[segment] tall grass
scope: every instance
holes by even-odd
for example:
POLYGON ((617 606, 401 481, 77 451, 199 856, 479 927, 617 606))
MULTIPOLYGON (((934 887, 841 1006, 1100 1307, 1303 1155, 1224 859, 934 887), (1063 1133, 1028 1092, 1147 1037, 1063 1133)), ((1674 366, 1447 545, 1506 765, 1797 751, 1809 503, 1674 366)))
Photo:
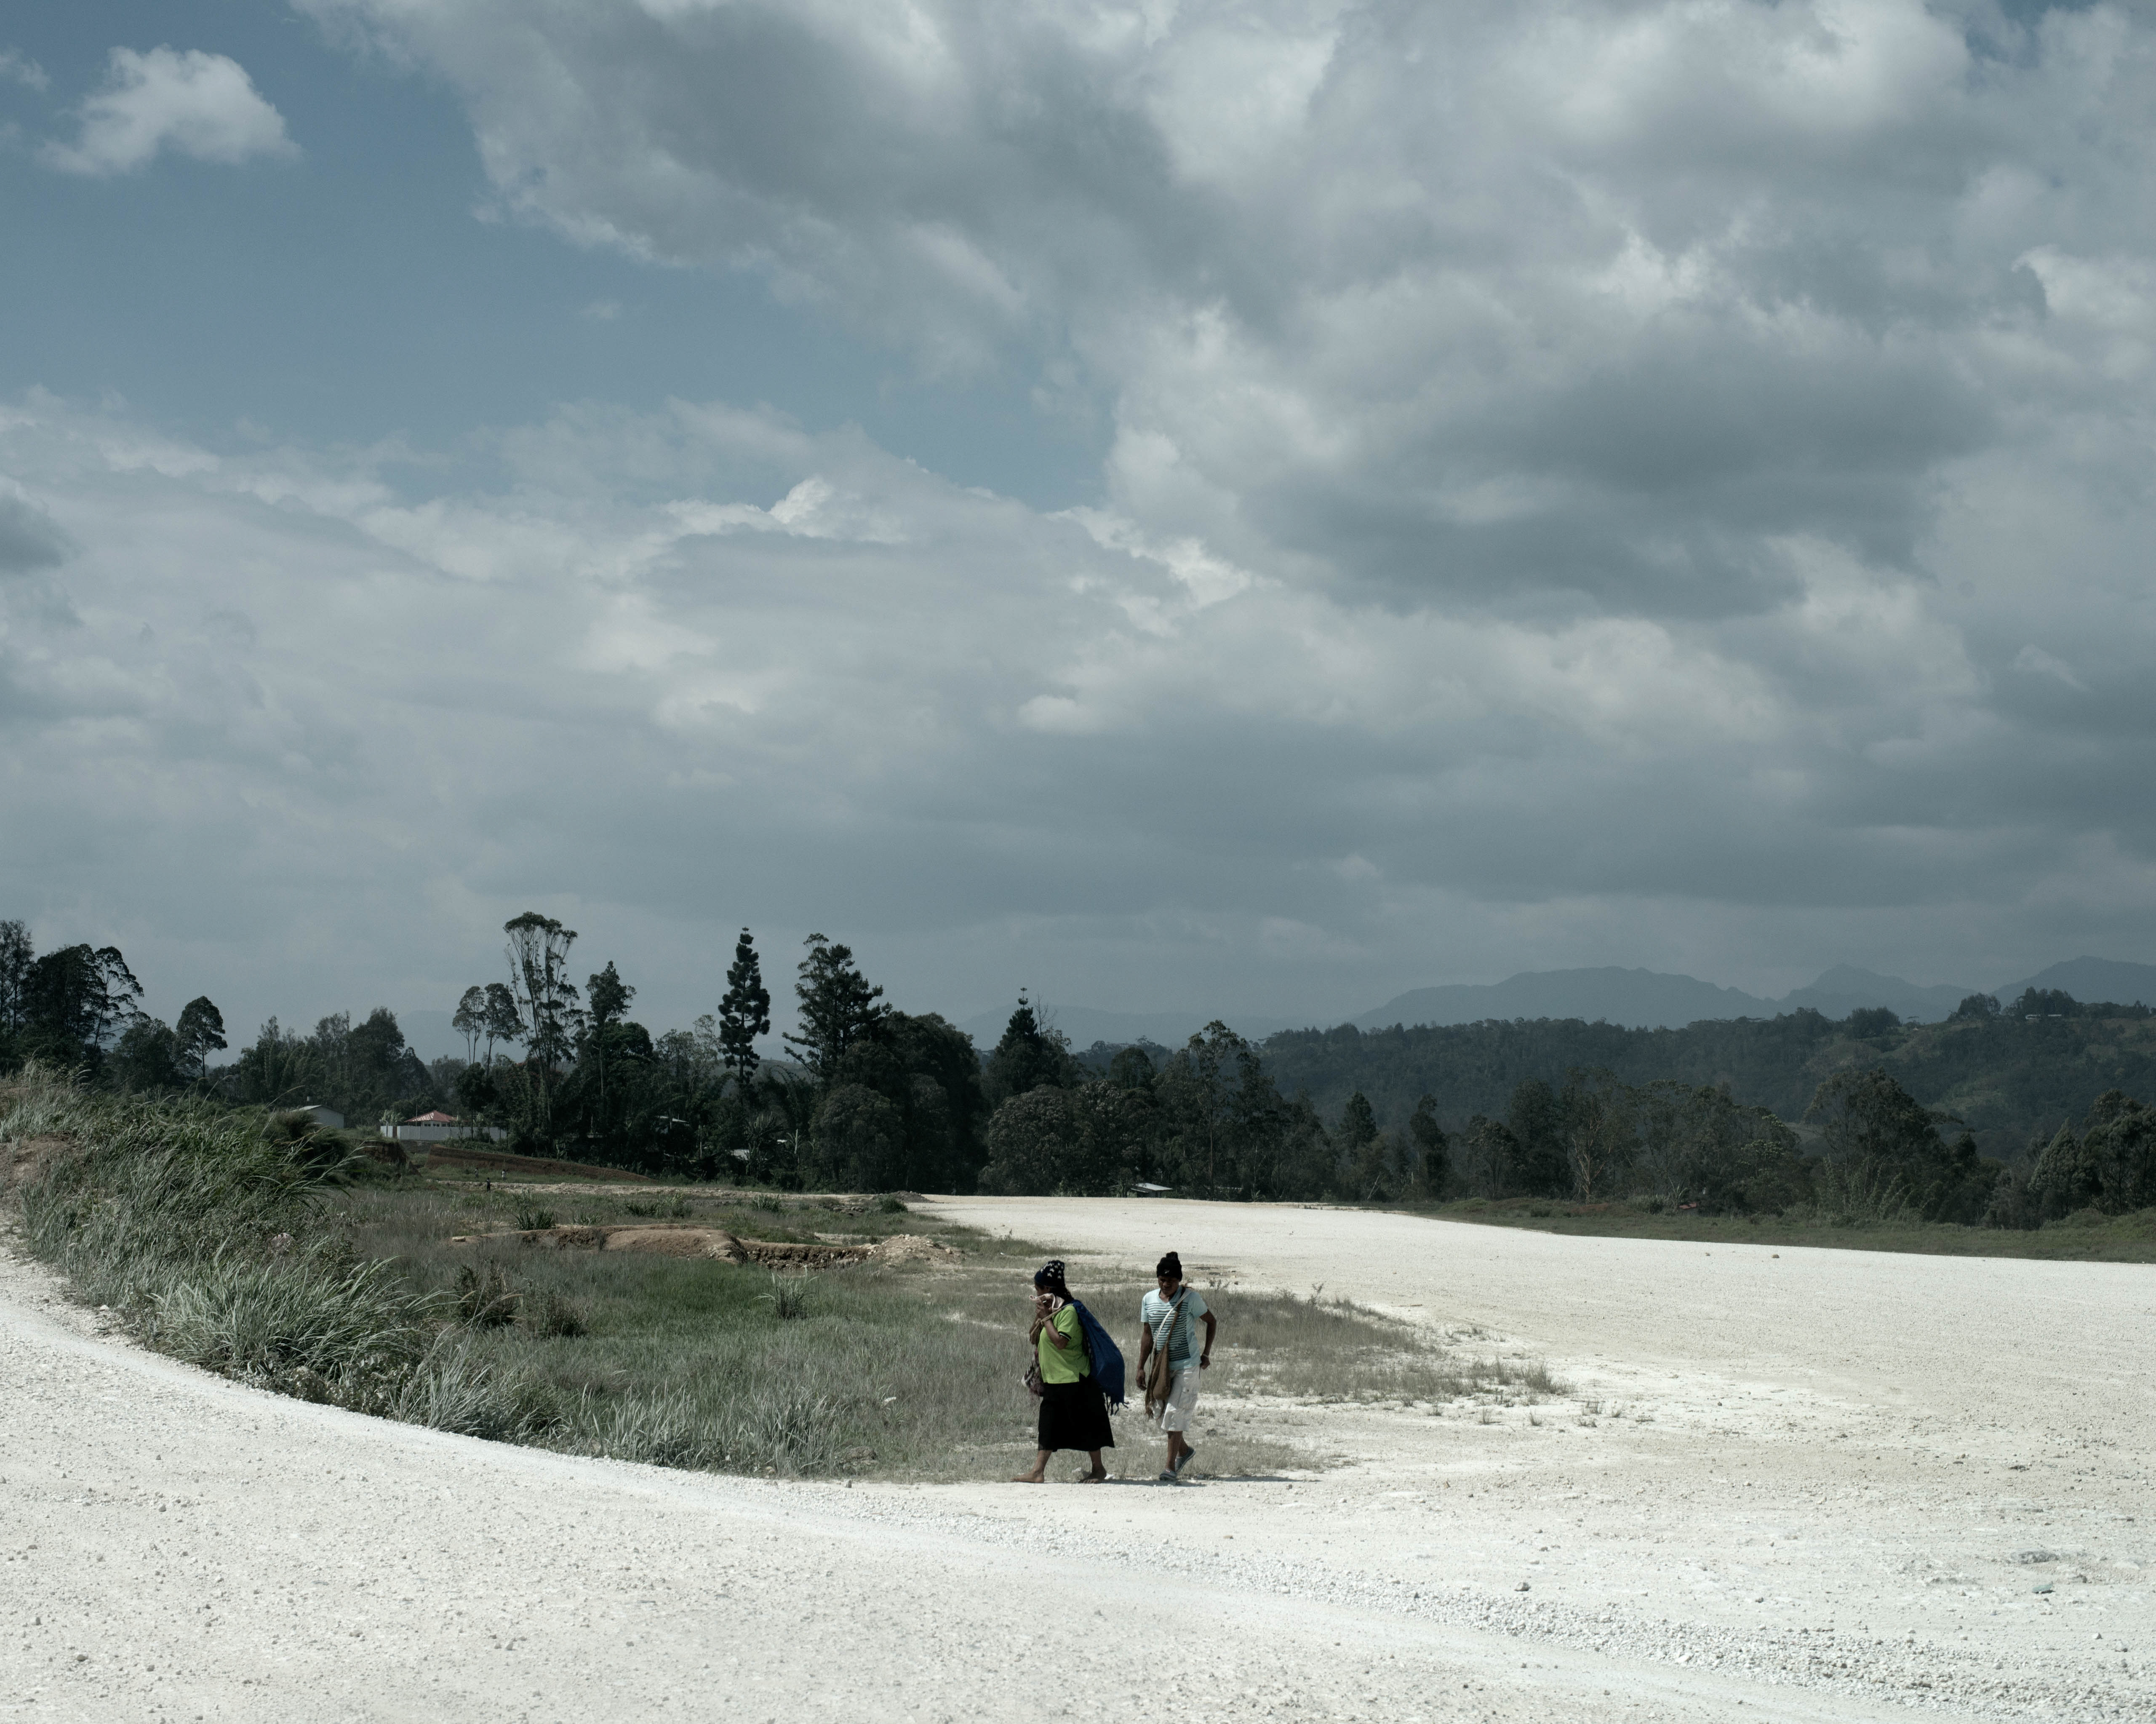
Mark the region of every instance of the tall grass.
POLYGON ((390 1263, 356 1258, 326 1216, 326 1199, 351 1170, 344 1150, 287 1132, 260 1115, 234 1114, 201 1100, 130 1100, 90 1094, 64 1077, 33 1066, 12 1083, 0 1119, 0 1145, 10 1152, 30 1136, 64 1138, 66 1146, 47 1155, 19 1190, 23 1234, 32 1250, 63 1272, 85 1300, 110 1308, 150 1346, 203 1367, 284 1392, 462 1431, 531 1431, 546 1422, 527 1387, 442 1341, 449 1322, 444 1301, 412 1289, 390 1263))
MULTIPOLYGON (((372 1185, 341 1150, 277 1119, 192 1102, 132 1102, 87 1094, 53 1073, 33 1071, 0 1091, 0 1167, 28 1139, 66 1140, 37 1162, 18 1190, 25 1237, 90 1302, 111 1307, 146 1343, 193 1364, 279 1392, 469 1435, 655 1464, 780 1476, 859 1472, 924 1478, 998 1478, 1032 1448, 1034 1408, 1021 1383, 1035 1245, 951 1230, 968 1253, 962 1270, 868 1263, 804 1279, 726 1261, 557 1248, 511 1234, 529 1197, 419 1181, 372 1185)), ((1419 1400, 1548 1389, 1523 1361, 1476 1361, 1410 1325, 1342 1301, 1229 1292, 1217 1296, 1225 1327, 1211 1388, 1304 1400, 1419 1400)), ((808 1241, 833 1206, 716 1191, 660 1200, 665 1219, 703 1221, 753 1238, 808 1241)), ((1280 1444, 1223 1430, 1205 1444, 1209 1470, 1307 1464, 1280 1444)), ((570 1225, 624 1220, 658 1204, 565 1191, 557 1197, 570 1225)), ((1141 1284, 1086 1291, 1090 1305, 1132 1345, 1141 1284)), ((933 1227, 900 1207, 844 1212, 850 1238, 933 1227)), ((1135 1418, 1115 1426, 1126 1449, 1154 1440, 1135 1418)))
POLYGON ((1030 1439, 1031 1403, 1022 1387, 1023 1318, 993 1335, 978 1324, 952 1322, 947 1301, 969 1277, 915 1268, 861 1265, 810 1278, 774 1275, 752 1264, 485 1242, 452 1245, 445 1207, 415 1192, 412 1209, 397 1197, 357 1193, 355 1247, 366 1256, 394 1256, 409 1284, 454 1298, 459 1287, 506 1289, 519 1302, 516 1322, 464 1330, 472 1356, 546 1390, 559 1420, 542 1438, 551 1447, 627 1459, 775 1476, 855 1472, 926 1477, 991 1477, 1010 1471, 1012 1454, 1030 1439), (573 1312, 565 1330, 547 1314, 573 1312))
POLYGON ((1829 1161, 1822 1164, 1813 1175, 1813 1213, 1829 1224, 1845 1227, 1873 1225, 1894 1226, 1920 1219, 1911 1202, 1908 1186, 1902 1177, 1882 1170, 1844 1162, 1829 1161))
MULTIPOLYGON (((344 1188, 352 1167, 313 1139, 290 1140, 274 1121, 195 1101, 134 1102, 87 1093, 58 1074, 31 1069, 0 1092, 0 1152, 33 1139, 64 1138, 18 1190, 24 1238, 88 1302, 109 1307, 148 1345, 203 1367, 285 1393, 455 1432, 636 1460, 783 1475, 857 1469, 947 1474, 991 1471, 981 1457, 1023 1442, 1029 1410, 1009 1341, 991 1353, 921 1297, 927 1271, 861 1269, 819 1279, 814 1289, 747 1265, 448 1242, 453 1232, 485 1231, 515 1220, 516 1201, 477 1202, 470 1193, 344 1188)), ((904 1223, 896 1213, 875 1217, 879 1233, 904 1223)))

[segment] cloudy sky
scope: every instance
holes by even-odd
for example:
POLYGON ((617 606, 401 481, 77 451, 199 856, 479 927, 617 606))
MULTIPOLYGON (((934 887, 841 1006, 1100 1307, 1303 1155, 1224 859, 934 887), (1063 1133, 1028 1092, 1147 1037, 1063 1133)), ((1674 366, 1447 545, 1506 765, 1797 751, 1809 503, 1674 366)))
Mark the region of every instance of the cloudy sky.
POLYGON ((208 991, 238 1029, 348 1007, 440 1008, 499 970, 501 921, 536 907, 582 930, 578 959, 619 960, 654 1026, 711 1009, 735 927, 751 923, 780 972, 810 929, 849 941, 900 1004, 966 1017, 1029 987, 1067 1005, 1343 1018, 1408 987, 1574 965, 1635 964, 1778 993, 1835 962, 1990 986, 2075 954, 2156 960, 2149 663, 2156 641, 2156 13, 2143 6, 1933 0, 1086 4, 1085 0, 80 0, 6 13, 0 48, 0 907, 51 944, 117 942, 164 1013, 208 991))

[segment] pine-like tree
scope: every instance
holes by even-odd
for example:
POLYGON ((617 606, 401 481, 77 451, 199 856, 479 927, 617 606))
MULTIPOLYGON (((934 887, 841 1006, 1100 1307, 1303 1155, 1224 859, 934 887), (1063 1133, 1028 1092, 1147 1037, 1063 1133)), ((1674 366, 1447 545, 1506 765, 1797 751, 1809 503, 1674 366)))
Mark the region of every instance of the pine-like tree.
POLYGON ((619 1030, 637 990, 620 979, 615 964, 610 960, 601 972, 588 976, 586 996, 590 1014, 583 1046, 585 1056, 596 1068, 598 1081, 598 1109, 599 1132, 603 1137, 609 1132, 608 1077, 619 1030))
POLYGON ((1079 1077, 1065 1039, 1055 1031, 1043 1027, 1024 990, 996 1047, 989 1057, 983 1074, 983 1089, 991 1109, 1008 1099, 1042 1087, 1072 1088, 1079 1077))
POLYGON ((1378 1127, 1371 1103, 1358 1090, 1349 1095, 1336 1131, 1336 1140, 1344 1150, 1353 1153, 1378 1136, 1378 1127))
POLYGON ((800 1050, 804 1063, 819 1079, 829 1081, 849 1048, 879 1032, 891 1008, 879 1004, 883 988, 868 984, 855 965, 850 949, 816 932, 803 940, 808 954, 800 961, 796 987, 802 1034, 787 1033, 785 1042, 800 1050))
POLYGON ((610 960, 602 971, 588 978, 587 995, 593 1030, 601 1032, 612 1027, 623 1018, 637 991, 620 979, 615 964, 610 960))
POLYGON ((1420 1097, 1408 1122, 1408 1136, 1414 1147, 1414 1164, 1412 1178, 1416 1195, 1428 1201, 1442 1200, 1450 1179, 1449 1140, 1436 1116, 1434 1099, 1426 1093, 1420 1097))
POLYGON ((28 981, 36 955, 27 926, 18 919, 0 921, 0 1063, 9 1063, 13 1040, 28 1024, 29 1007, 28 981))
POLYGON ((726 972, 727 988, 719 1006, 719 1042, 721 1061, 745 1097, 761 1062, 754 1042, 771 1031, 770 996, 761 975, 760 960, 749 929, 744 926, 738 938, 733 962, 726 972))

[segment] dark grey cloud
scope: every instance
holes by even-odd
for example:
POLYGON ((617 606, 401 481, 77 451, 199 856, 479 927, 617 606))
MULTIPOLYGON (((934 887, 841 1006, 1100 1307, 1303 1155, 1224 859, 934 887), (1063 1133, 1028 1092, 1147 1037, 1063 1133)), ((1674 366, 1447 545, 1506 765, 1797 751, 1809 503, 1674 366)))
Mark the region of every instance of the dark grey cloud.
POLYGON ((44 512, 24 499, 0 492, 0 574, 17 574, 55 568, 65 560, 70 548, 69 540, 44 512))

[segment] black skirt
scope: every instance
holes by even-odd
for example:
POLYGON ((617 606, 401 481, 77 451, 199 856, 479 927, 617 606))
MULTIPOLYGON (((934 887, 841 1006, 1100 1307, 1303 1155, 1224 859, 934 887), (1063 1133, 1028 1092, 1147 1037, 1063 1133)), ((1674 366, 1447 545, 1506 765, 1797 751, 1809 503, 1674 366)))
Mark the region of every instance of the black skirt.
POLYGON ((1043 1451, 1065 1450, 1092 1451, 1115 1446, 1103 1393, 1091 1376, 1075 1383, 1045 1384, 1040 1405, 1037 1447, 1043 1451))

